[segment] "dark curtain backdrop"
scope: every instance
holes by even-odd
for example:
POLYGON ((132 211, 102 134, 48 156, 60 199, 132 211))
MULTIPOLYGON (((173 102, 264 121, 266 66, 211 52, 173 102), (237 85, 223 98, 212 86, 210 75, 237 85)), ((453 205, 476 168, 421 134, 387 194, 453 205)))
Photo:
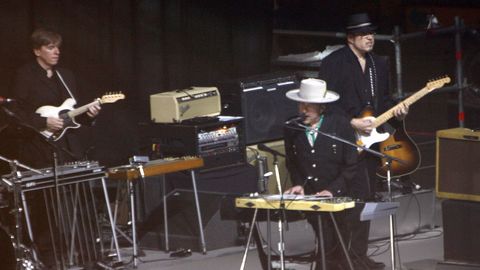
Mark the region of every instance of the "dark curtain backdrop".
MULTIPOLYGON (((244 77, 268 72, 270 66, 273 0, 215 0, 203 1, 171 0, 94 0, 90 1, 70 0, 5 0, 0 2, 0 56, 2 60, 0 66, 0 94, 8 97, 15 69, 33 59, 29 36, 36 27, 48 27, 60 32, 64 39, 60 65, 73 70, 82 93, 82 98, 86 102, 109 91, 121 91, 127 95, 127 100, 110 105, 105 105, 95 127, 84 129, 84 141, 89 150, 89 157, 108 166, 126 163, 130 156, 146 146, 138 141, 138 123, 149 121, 149 94, 194 86, 213 86, 220 81, 244 77)), ((0 133, 0 154, 10 158, 14 156, 15 136, 11 126, 0 133)), ((6 117, 1 115, 3 125, 6 117)))

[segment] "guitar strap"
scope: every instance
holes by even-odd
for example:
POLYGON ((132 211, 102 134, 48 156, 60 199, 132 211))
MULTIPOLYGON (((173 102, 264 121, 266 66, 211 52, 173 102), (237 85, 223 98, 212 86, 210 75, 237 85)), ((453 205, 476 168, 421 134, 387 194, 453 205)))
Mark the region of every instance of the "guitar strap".
POLYGON ((55 70, 56 73, 62 83, 66 89, 72 99, 73 99, 76 105, 77 102, 70 89, 66 83, 65 82, 62 76, 58 70, 55 70))
POLYGON ((375 110, 378 110, 378 89, 377 84, 378 86, 376 66, 373 58, 371 54, 369 52, 368 55, 371 61, 372 67, 369 71, 370 73, 370 84, 373 102, 374 102, 374 106, 375 110))

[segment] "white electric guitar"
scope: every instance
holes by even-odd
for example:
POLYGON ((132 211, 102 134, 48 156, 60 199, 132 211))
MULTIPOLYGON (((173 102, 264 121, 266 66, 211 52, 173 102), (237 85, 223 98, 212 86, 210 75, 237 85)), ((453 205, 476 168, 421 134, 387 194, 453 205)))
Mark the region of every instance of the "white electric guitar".
MULTIPOLYGON (((377 170, 377 174, 382 177, 387 177, 387 170, 390 170, 391 174, 397 177, 409 174, 413 172, 419 167, 421 158, 419 150, 417 146, 407 133, 404 125, 396 130, 392 134, 386 133, 380 133, 375 129, 387 121, 394 116, 394 111, 403 103, 409 106, 427 94, 441 87, 445 84, 450 82, 450 78, 446 76, 443 78, 429 82, 426 86, 386 112, 375 118, 373 110, 364 110, 362 117, 370 117, 374 124, 374 130, 368 135, 357 133, 357 145, 362 145, 368 148, 375 143, 379 143, 379 150, 383 153, 403 161, 402 163, 396 162, 390 164, 390 168, 383 166, 377 170)), ((383 157, 382 164, 386 164, 387 160, 383 157)))
POLYGON ((370 134, 364 134, 357 132, 357 145, 361 145, 368 148, 373 144, 387 140, 391 134, 387 133, 380 133, 375 129, 380 126, 386 122, 394 116, 394 111, 400 106, 404 103, 409 106, 417 101, 427 94, 431 92, 436 89, 443 87, 443 85, 450 82, 450 78, 447 76, 443 77, 443 78, 427 83, 425 87, 410 96, 378 117, 374 117, 374 112, 370 109, 365 109, 361 114, 361 118, 367 119, 371 119, 373 122, 373 129, 370 134))
POLYGON ((66 99, 62 104, 62 105, 58 107, 46 105, 39 108, 36 111, 39 115, 46 118, 49 117, 57 117, 64 120, 64 124, 63 128, 55 132, 53 132, 46 130, 41 131, 42 135, 54 141, 59 140, 65 133, 68 129, 72 128, 76 129, 82 126, 75 121, 75 117, 84 113, 88 111, 89 107, 98 104, 113 103, 117 101, 125 98, 125 95, 121 93, 112 93, 104 95, 100 98, 95 99, 94 101, 81 107, 75 108, 72 106, 76 105, 76 101, 71 98, 66 99))

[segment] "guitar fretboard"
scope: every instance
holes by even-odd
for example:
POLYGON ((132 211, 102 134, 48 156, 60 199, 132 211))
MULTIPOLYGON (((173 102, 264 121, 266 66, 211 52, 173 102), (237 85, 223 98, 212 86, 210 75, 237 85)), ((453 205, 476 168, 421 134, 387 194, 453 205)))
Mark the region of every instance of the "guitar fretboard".
POLYGON ((96 99, 96 100, 90 103, 74 109, 68 112, 68 116, 71 118, 73 118, 86 112, 87 112, 89 107, 95 104, 101 104, 100 99, 96 99))
POLYGON ((408 107, 414 103, 430 92, 430 91, 434 89, 427 88, 429 87, 425 87, 413 94, 409 97, 395 106, 390 109, 376 118, 374 122, 374 127, 376 128, 380 126, 389 120, 393 117, 394 117, 394 111, 405 103, 408 107))

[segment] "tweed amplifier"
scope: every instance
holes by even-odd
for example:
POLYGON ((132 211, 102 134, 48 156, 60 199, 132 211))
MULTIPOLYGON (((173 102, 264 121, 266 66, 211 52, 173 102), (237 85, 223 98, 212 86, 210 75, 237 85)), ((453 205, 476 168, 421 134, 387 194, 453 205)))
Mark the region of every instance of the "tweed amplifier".
POLYGON ((464 128, 452 128, 454 129, 441 130, 437 131, 436 148, 437 148, 436 167, 436 193, 438 197, 453 199, 475 201, 480 201, 480 166, 477 165, 480 158, 480 132, 464 128))
POLYGON ((221 108, 220 94, 216 87, 192 87, 190 88, 154 94, 150 96, 150 104, 151 120, 156 123, 177 123, 181 121, 198 117, 212 116, 216 116, 220 114, 221 108))

